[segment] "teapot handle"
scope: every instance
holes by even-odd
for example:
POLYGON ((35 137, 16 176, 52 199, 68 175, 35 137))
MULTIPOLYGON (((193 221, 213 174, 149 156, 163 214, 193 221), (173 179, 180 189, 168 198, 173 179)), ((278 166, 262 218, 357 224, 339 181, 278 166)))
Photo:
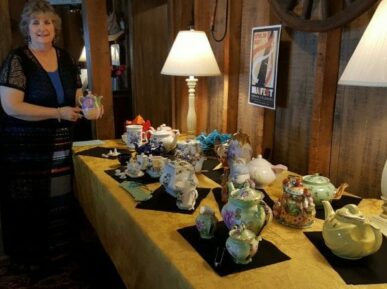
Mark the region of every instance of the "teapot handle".
POLYGON ((265 201, 261 200, 260 203, 262 205, 263 205, 265 213, 265 221, 260 230, 257 234, 258 237, 272 220, 273 216, 272 210, 267 204, 265 201))

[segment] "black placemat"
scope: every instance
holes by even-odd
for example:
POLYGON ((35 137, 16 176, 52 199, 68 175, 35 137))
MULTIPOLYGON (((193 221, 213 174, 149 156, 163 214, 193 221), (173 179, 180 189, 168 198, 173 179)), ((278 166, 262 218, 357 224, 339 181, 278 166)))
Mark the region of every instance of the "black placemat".
POLYGON ((209 193, 210 189, 206 188, 197 188, 198 194, 198 198, 196 199, 195 208, 194 210, 182 210, 177 207, 176 202, 176 198, 173 197, 166 192, 164 187, 162 185, 152 193, 152 198, 146 201, 140 202, 142 203, 137 204, 136 208, 160 211, 172 212, 177 213, 188 214, 192 214, 200 204, 200 203, 209 193))
POLYGON ((359 285, 360 284, 374 284, 387 283, 387 268, 386 264, 387 256, 387 243, 385 238, 383 236, 383 242, 381 248, 376 253, 358 260, 349 260, 338 257, 331 252, 329 248, 325 244, 322 236, 322 232, 303 232, 325 258, 333 268, 341 277, 345 282, 347 284, 359 285))
POLYGON ((121 183, 124 181, 132 181, 143 184, 148 184, 155 183, 159 182, 159 178, 152 178, 146 173, 144 173, 144 176, 136 178, 132 178, 127 175, 125 179, 121 179, 120 177, 115 175, 115 173, 116 169, 120 169, 122 171, 126 168, 121 166, 114 169, 105 170, 105 173, 112 177, 114 179, 118 182, 121 183))
MULTIPOLYGON (((214 169, 219 163, 220 162, 216 159, 212 158, 208 158, 206 159, 205 159, 203 163, 202 170, 206 170, 210 171, 214 169)), ((222 171, 221 169, 220 171, 222 171)))
MULTIPOLYGON (((212 192, 217 203, 220 211, 225 204, 226 203, 222 202, 221 196, 222 188, 214 188, 213 187, 212 192)), ((270 208, 273 208, 274 203, 273 201, 266 192, 265 190, 261 189, 259 190, 263 193, 264 197, 263 199, 270 208)))
MULTIPOLYGON (((110 150, 114 151, 115 148, 99 147, 96 147, 92 148, 78 152, 74 155, 82 155, 96 157, 106 159, 117 159, 117 156, 110 156, 107 158, 102 156, 102 154, 108 154, 110 150)), ((130 153, 129 150, 125 149, 118 149, 117 147, 117 151, 120 153, 130 153)))
MULTIPOLYGON (((331 204, 334 210, 338 209, 348 204, 353 204, 358 205, 362 199, 358 197, 344 195, 339 199, 335 200, 335 199, 331 201, 331 204)), ((316 207, 316 216, 314 217, 325 220, 325 215, 323 206, 320 206, 316 207)))
MULTIPOLYGON (((223 276, 257 268, 289 260, 290 258, 278 249, 275 245, 268 241, 263 239, 259 244, 257 253, 253 258, 252 262, 243 265, 234 263, 230 254, 225 249, 223 259, 219 266, 215 266, 214 262, 217 252, 217 247, 220 253, 223 249, 228 235, 228 230, 223 222, 218 222, 214 238, 207 240, 201 238, 195 226, 191 226, 183 228, 177 230, 191 245, 197 252, 213 269, 218 275, 223 276)), ((218 252, 217 260, 220 260, 220 255, 218 252)))

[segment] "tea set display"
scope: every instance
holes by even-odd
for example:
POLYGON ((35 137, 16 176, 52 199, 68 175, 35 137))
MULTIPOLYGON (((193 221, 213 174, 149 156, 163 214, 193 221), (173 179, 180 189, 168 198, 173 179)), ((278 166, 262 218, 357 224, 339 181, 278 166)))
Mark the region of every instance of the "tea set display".
MULTIPOLYGON (((325 244, 336 256, 347 259, 358 259, 376 252, 381 246, 383 238, 380 229, 371 224, 356 205, 350 204, 334 211, 330 203, 333 199, 339 199, 348 185, 343 184, 337 188, 325 177, 318 174, 302 176, 289 176, 282 182, 282 194, 271 209, 264 200, 264 195, 261 190, 273 183, 281 172, 287 170, 286 166, 272 164, 260 155, 253 157, 253 151, 247 134, 238 131, 226 142, 215 143, 214 149, 224 171, 222 182, 222 200, 225 204, 221 210, 221 215, 229 233, 224 246, 236 264, 249 264, 257 253, 262 231, 274 220, 283 225, 298 229, 310 227, 314 222, 317 207, 324 207, 325 217, 322 233, 325 244)), ((198 180, 195 174, 200 172, 204 158, 199 140, 180 141, 176 138, 180 132, 165 125, 144 132, 142 125, 130 124, 127 128, 125 139, 129 148, 133 147, 139 152, 127 162, 127 173, 132 177, 141 177, 145 172, 154 178, 158 178, 166 193, 175 198, 177 207, 182 210, 193 210, 198 196, 197 188, 198 180), (174 153, 174 159, 172 160, 162 155, 153 155, 148 152, 174 153), (148 146, 146 152, 143 146, 148 146)), ((214 237, 218 222, 214 210, 206 206, 201 206, 195 222, 198 233, 202 239, 210 239, 214 237)))

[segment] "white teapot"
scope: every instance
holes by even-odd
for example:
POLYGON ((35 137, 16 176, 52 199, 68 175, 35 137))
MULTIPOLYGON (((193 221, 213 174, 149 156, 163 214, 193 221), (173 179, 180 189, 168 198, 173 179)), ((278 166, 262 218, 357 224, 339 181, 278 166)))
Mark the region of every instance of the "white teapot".
POLYGON ((250 177, 254 182, 257 188, 263 188, 268 185, 272 183, 276 178, 277 174, 283 171, 287 170, 287 167, 283 165, 273 165, 268 161, 261 156, 263 155, 258 155, 258 157, 254 159, 254 157, 248 164, 250 177))
POLYGON ((164 124, 160 126, 156 129, 156 130, 152 128, 149 132, 151 136, 150 138, 150 142, 156 145, 160 143, 162 144, 166 152, 169 152, 176 148, 177 138, 180 133, 178 129, 172 129, 164 124))
POLYGON ((163 171, 160 177, 160 183, 164 186, 167 193, 174 197, 175 197, 182 192, 191 192, 196 189, 198 183, 198 179, 195 175, 194 167, 186 161, 182 160, 177 160, 171 161, 169 160, 164 167, 163 171))

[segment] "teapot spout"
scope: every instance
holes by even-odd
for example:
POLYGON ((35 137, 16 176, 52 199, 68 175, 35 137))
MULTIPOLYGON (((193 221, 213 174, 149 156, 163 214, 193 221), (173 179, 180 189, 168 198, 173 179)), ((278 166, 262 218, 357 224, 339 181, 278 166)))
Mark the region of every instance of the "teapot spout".
POLYGON ((345 191, 345 190, 349 185, 346 183, 344 183, 340 185, 336 190, 334 197, 334 199, 338 199, 341 198, 341 197, 345 191))
POLYGON ((227 181, 227 188, 229 195, 233 190, 234 192, 235 188, 233 182, 229 181, 228 183, 227 181))
POLYGON ((327 220, 332 216, 335 214, 334 210, 330 202, 325 200, 323 201, 322 202, 324 208, 325 220, 327 220))

